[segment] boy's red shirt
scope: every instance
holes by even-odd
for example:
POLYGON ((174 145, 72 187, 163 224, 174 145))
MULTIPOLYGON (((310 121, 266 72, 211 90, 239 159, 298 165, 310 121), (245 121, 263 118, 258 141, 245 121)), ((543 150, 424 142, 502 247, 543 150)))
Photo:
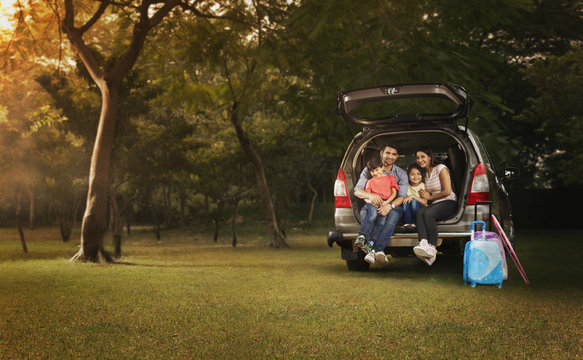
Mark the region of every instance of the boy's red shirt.
POLYGON ((395 177, 392 175, 385 175, 385 176, 373 178, 369 179, 366 185, 365 190, 370 193, 378 195, 384 200, 388 199, 392 193, 392 187, 397 191, 399 190, 398 184, 395 177))

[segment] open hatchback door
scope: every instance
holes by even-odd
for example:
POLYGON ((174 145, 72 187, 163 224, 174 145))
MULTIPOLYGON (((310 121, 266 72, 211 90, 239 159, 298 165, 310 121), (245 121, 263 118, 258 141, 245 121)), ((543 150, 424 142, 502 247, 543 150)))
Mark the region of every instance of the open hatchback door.
POLYGON ((474 102, 463 87, 447 83, 428 83, 426 84, 404 84, 383 86, 340 92, 337 98, 337 112, 345 122, 356 124, 365 127, 388 126, 388 127, 405 125, 412 126, 416 124, 427 126, 433 123, 443 126, 457 127, 457 119, 466 118, 474 102))

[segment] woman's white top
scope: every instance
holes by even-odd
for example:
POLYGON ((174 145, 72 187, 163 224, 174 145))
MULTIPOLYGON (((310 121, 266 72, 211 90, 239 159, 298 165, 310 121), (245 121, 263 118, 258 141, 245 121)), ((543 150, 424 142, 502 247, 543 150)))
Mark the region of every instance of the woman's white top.
MULTIPOLYGON (((426 174, 425 179, 425 186, 426 190, 432 194, 438 193, 443 191, 443 187, 441 183, 439 175, 442 169, 446 169, 449 173, 449 169, 443 164, 439 164, 433 168, 430 174, 426 174)), ((437 199, 432 201, 432 203, 435 203, 447 200, 452 200, 456 201, 457 197, 453 190, 453 187, 450 182, 450 186, 452 191, 449 195, 443 198, 437 199)), ((450 180, 451 183, 451 177, 450 180)))

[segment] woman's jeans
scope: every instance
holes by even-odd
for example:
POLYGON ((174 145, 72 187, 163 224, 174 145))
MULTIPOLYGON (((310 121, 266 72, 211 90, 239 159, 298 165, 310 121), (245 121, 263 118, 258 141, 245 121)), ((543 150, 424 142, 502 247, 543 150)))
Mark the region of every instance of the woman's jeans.
POLYGON ((414 224, 416 220, 416 214, 418 210, 424 206, 423 204, 416 200, 412 200, 412 201, 405 203, 403 203, 403 218, 404 224, 414 224))
POLYGON ((416 218, 416 223, 419 240, 426 239, 431 244, 437 246, 438 232, 436 221, 448 218, 454 214, 457 209, 457 201, 449 200, 438 202, 422 208, 417 211, 416 218))

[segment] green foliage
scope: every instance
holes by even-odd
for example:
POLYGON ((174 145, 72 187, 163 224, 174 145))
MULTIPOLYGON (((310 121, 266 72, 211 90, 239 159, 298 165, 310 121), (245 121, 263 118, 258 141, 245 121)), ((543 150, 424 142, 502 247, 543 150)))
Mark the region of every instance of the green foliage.
POLYGON ((512 116, 520 112, 529 92, 528 85, 520 77, 519 69, 532 57, 559 53, 572 41, 579 41, 583 32, 579 13, 580 1, 531 1, 525 0, 503 1, 468 1, 445 0, 441 1, 376 2, 324 1, 303 1, 292 14, 282 35, 286 71, 299 79, 291 88, 286 100, 297 113, 303 114, 303 134, 318 152, 339 153, 352 136, 333 114, 336 92, 341 90, 403 82, 437 82, 446 81, 464 85, 476 101, 470 120, 470 127, 479 134, 490 150, 495 163, 502 165, 513 160, 518 145, 513 131, 512 116))
POLYGON ((479 128, 477 132, 490 132, 497 127, 484 124, 494 123, 496 112, 487 108, 506 109, 499 98, 487 86, 493 79, 502 76, 498 72, 504 60, 482 45, 489 33, 510 16, 525 6, 522 1, 504 2, 478 6, 471 2, 462 4, 452 1, 430 2, 414 1, 397 3, 375 2, 364 5, 348 1, 305 1, 292 15, 288 24, 288 31, 283 35, 289 45, 286 52, 290 66, 287 71, 305 80, 307 86, 294 88, 290 104, 304 114, 304 133, 320 151, 338 154, 351 136, 342 126, 338 126, 338 118, 333 115, 336 91, 386 84, 409 82, 452 82, 464 85, 477 101, 472 121, 479 128), (479 118, 486 119, 480 123, 479 118))
POLYGON ((0 121, 0 149, 3 155, 0 165, 4 180, 0 183, 0 197, 4 201, 3 208, 11 208, 16 195, 26 190, 30 201, 35 201, 40 208, 48 203, 55 212, 61 211, 63 206, 81 193, 84 187, 80 177, 86 178, 88 161, 83 156, 85 140, 67 130, 70 121, 53 100, 36 82, 29 78, 29 74, 20 70, 15 70, 6 73, 1 87, 2 95, 0 102, 5 110, 3 121, 0 121))
MULTIPOLYGON (((251 2, 239 0, 217 3, 198 2, 198 10, 223 15, 222 19, 200 17, 189 11, 173 11, 163 23, 153 29, 134 70, 124 80, 121 90, 122 104, 118 120, 112 172, 112 188, 129 203, 146 205, 149 200, 162 207, 165 193, 174 203, 183 202, 190 217, 201 210, 204 195, 219 201, 237 193, 246 194, 255 177, 237 146, 230 122, 233 111, 264 161, 273 197, 281 214, 289 213, 288 204, 312 198, 308 183, 326 200, 344 149, 359 128, 343 124, 334 113, 337 91, 389 83, 447 81, 464 85, 476 102, 468 123, 485 143, 497 165, 521 165, 523 186, 580 186, 581 160, 580 81, 581 49, 569 47, 582 41, 581 1, 569 0, 484 0, 391 1, 307 0, 296 2, 270 0, 251 2)), ((3 37, 0 111, 2 188, 5 198, 11 197, 15 184, 34 184, 48 203, 70 202, 69 196, 84 190, 91 148, 100 111, 99 91, 66 44, 53 15, 63 10, 58 3, 28 2, 17 14, 22 20, 12 37, 3 37)), ((90 50, 105 71, 112 68, 128 45, 127 33, 137 19, 118 2, 87 32, 90 50)), ((79 24, 88 18, 101 2, 75 1, 79 24)))
POLYGON ((530 131, 521 134, 524 147, 522 154, 526 166, 535 167, 544 164, 544 170, 537 181, 541 184, 554 187, 583 187, 583 180, 581 176, 583 172, 583 145, 581 141, 583 137, 583 106, 581 100, 583 96, 583 49, 574 47, 569 53, 559 57, 551 57, 545 60, 539 60, 531 67, 526 70, 526 76, 536 91, 536 95, 529 99, 529 107, 518 116, 517 121, 530 131))

